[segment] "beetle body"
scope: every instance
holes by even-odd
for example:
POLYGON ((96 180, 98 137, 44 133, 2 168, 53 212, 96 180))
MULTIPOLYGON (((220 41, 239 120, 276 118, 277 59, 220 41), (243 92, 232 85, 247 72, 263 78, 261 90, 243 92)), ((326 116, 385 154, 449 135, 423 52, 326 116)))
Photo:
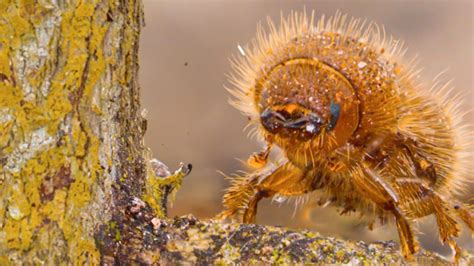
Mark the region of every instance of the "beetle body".
POLYGON ((300 196, 317 190, 322 192, 324 199, 344 209, 344 212, 359 211, 384 221, 395 218, 403 254, 408 258, 417 251, 418 247, 411 225, 413 220, 433 213, 437 219, 441 240, 452 247, 458 260, 461 251, 453 239, 459 232, 457 217, 466 222, 472 231, 474 227, 472 210, 455 201, 455 196, 469 180, 469 131, 464 127, 457 108, 459 99, 450 98, 443 86, 435 85, 432 90, 426 90, 414 78, 416 72, 400 63, 402 46, 396 41, 388 41, 375 24, 364 27, 359 19, 346 22, 346 17, 339 14, 327 21, 323 18, 314 24, 314 13, 309 20, 305 14, 293 14, 287 19, 283 19, 279 29, 270 21, 268 34, 260 27, 252 47, 245 56, 234 61, 235 74, 231 80, 235 87, 229 91, 236 97, 232 103, 248 117, 267 147, 263 152, 253 155, 249 163, 260 167, 247 175, 233 178, 231 186, 224 197, 224 217, 240 214, 244 222, 254 222, 258 203, 262 198, 280 196, 300 196), (268 154, 275 145, 281 149, 281 158, 272 163, 268 162, 268 154))

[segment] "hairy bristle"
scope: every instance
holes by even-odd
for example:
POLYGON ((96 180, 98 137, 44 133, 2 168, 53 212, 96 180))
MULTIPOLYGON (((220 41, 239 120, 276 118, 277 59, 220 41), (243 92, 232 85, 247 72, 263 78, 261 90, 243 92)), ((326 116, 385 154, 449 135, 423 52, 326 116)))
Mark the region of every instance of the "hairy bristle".
MULTIPOLYGON (((442 82, 438 76, 434 81, 430 91, 425 87, 431 87, 420 83, 417 77, 422 70, 418 67, 417 57, 404 63, 403 56, 406 52, 403 42, 387 35, 384 27, 371 22, 355 18, 351 18, 339 12, 327 19, 323 16, 316 22, 314 10, 309 16, 305 11, 300 13, 291 12, 287 18, 281 16, 281 20, 278 26, 268 17, 265 27, 258 23, 256 38, 251 41, 251 46, 238 46, 242 51, 239 56, 231 58, 233 73, 229 76, 232 87, 227 89, 232 96, 231 104, 249 118, 251 125, 249 135, 263 137, 264 132, 259 125, 259 112, 257 107, 255 91, 257 81, 266 75, 265 69, 270 69, 274 66, 294 56, 313 58, 319 56, 313 47, 305 48, 305 42, 301 43, 294 55, 289 54, 287 47, 297 38, 317 39, 324 34, 337 34, 339 40, 343 43, 347 40, 355 40, 347 46, 361 45, 369 48, 377 54, 377 60, 386 65, 392 64, 397 67, 387 73, 395 73, 395 80, 401 85, 400 93, 407 97, 406 112, 410 113, 410 107, 425 112, 425 116, 407 115, 400 123, 400 130, 421 138, 432 130, 438 134, 435 139, 442 143, 434 143, 428 148, 434 153, 441 154, 443 159, 433 162, 440 167, 441 182, 438 187, 449 193, 461 193, 466 187, 466 182, 472 182, 472 172, 474 168, 470 162, 474 156, 472 151, 473 143, 473 127, 465 125, 464 115, 461 111, 462 95, 452 95, 450 82, 442 82), (427 121, 423 117, 436 115, 441 110, 448 121, 437 125, 427 125, 427 121), (454 157, 446 151, 454 135, 454 157), (446 124, 450 125, 449 130, 440 129, 446 124)), ((373 123, 378 123, 381 129, 393 121, 387 119, 387 115, 379 106, 376 110, 367 109, 373 123)), ((315 154, 310 150, 297 155, 301 160, 315 162, 315 154)), ((322 145, 324 141, 335 141, 328 135, 323 134, 312 141, 317 146, 322 145)), ((393 106, 398 103, 388 101, 382 106, 393 106)))

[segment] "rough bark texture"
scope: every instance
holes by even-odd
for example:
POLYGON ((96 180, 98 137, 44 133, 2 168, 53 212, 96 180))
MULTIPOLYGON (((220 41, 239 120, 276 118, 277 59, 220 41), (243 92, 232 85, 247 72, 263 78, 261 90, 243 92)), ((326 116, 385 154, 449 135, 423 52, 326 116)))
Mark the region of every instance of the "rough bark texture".
MULTIPOLYGON (((284 228, 249 224, 224 224, 218 221, 199 221, 191 215, 172 219, 160 220, 148 215, 145 208, 139 208, 128 212, 132 226, 139 236, 136 241, 145 246, 141 251, 126 259, 145 264, 153 264, 157 262, 165 265, 169 264, 200 265, 271 264, 285 265, 302 264, 331 264, 340 263, 354 265, 408 265, 414 263, 422 265, 450 265, 450 262, 436 254, 425 251, 421 251, 409 264, 401 255, 398 246, 392 241, 367 244, 363 242, 357 242, 340 240, 330 237, 324 237, 314 232, 289 230, 284 228)), ((459 264, 463 265, 473 265, 474 257, 466 253, 459 264)))
MULTIPOLYGON (((150 167, 150 152, 142 145, 146 122, 140 115, 138 76, 138 44, 143 15, 141 1, 7 1, 0 2, 0 264, 36 263, 55 264, 61 263, 74 264, 124 263, 139 262, 147 264, 178 262, 186 263, 279 262, 291 263, 298 262, 403 262, 396 247, 391 243, 371 244, 345 242, 307 232, 296 232, 278 228, 253 225, 224 224, 216 222, 201 222, 192 217, 165 219, 162 200, 168 198, 163 192, 179 185, 182 174, 160 179, 150 167)), ((423 262, 447 262, 429 253, 422 253, 417 259, 423 262)))
POLYGON ((139 113, 138 60, 138 43, 143 14, 140 1, 2 1, 0 5, 0 147, 1 174, 0 179, 0 262, 45 262, 50 264, 61 261, 76 263, 98 263, 101 257, 94 235, 103 225, 113 224, 115 219, 121 222, 123 210, 129 198, 141 195, 145 180, 142 120, 139 113))

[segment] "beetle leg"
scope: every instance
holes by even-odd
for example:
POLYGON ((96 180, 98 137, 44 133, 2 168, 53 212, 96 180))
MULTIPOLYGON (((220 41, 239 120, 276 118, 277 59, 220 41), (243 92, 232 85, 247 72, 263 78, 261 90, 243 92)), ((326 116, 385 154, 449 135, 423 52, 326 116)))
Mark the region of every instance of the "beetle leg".
POLYGON ((406 259, 410 259, 412 255, 418 251, 418 244, 406 214, 403 210, 399 208, 400 197, 396 188, 375 170, 371 169, 368 164, 362 163, 361 167, 353 169, 351 177, 356 190, 363 195, 382 208, 393 213, 395 217, 401 245, 402 252, 406 259))
POLYGON ((272 145, 272 143, 267 143, 267 145, 265 149, 260 152, 256 153, 254 153, 248 158, 247 163, 250 166, 254 168, 260 168, 264 167, 267 163, 269 155, 271 151, 272 145))
POLYGON ((470 208, 464 205, 457 203, 453 205, 453 207, 457 213, 460 218, 467 224, 470 229, 470 230, 474 232, 474 214, 472 210, 472 208, 470 208))
POLYGON ((459 260, 461 257, 462 251, 455 241, 451 238, 450 238, 446 240, 446 241, 450 247, 454 255, 454 263, 455 265, 459 265, 459 260))
POLYGON ((440 237, 443 243, 448 244, 451 248, 454 254, 455 263, 457 263, 461 255, 461 250, 453 239, 459 235, 459 229, 458 224, 454 217, 456 212, 464 222, 466 222, 471 229, 472 223, 472 215, 468 209, 460 204, 452 204, 446 199, 418 180, 414 179, 400 179, 396 181, 395 188, 402 197, 400 203, 401 208, 406 209, 412 218, 419 218, 433 213, 435 215, 438 227, 440 237))
POLYGON ((399 237, 402 253, 406 259, 411 259, 412 255, 418 251, 418 244, 416 238, 410 225, 408 221, 398 208, 395 207, 393 211, 396 219, 397 230, 399 235, 399 237))
POLYGON ((222 213, 219 218, 223 218, 236 214, 243 210, 243 223, 254 223, 256 215, 258 203, 261 199, 278 195, 285 196, 293 196, 302 195, 315 190, 319 188, 317 176, 313 170, 302 170, 290 163, 286 162, 277 167, 271 168, 266 167, 265 169, 257 171, 245 177, 240 177, 233 180, 233 183, 224 196, 224 206, 228 209, 222 213))
POLYGON ((243 223, 255 223, 257 211, 258 202, 262 199, 268 195, 268 194, 263 191, 259 190, 252 196, 248 203, 243 215, 242 219, 243 223))

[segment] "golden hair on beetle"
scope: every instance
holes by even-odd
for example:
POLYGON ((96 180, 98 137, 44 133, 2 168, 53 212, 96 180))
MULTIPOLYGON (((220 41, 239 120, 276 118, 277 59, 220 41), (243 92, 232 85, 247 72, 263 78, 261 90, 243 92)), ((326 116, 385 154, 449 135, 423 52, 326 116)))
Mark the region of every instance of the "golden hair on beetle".
POLYGON ((463 190, 472 179, 470 162, 472 145, 472 130, 463 120, 463 115, 460 111, 461 96, 452 96, 449 82, 443 84, 438 76, 429 90, 417 80, 414 60, 403 65, 404 50, 402 43, 386 36, 384 28, 360 19, 349 19, 340 13, 328 19, 322 18, 315 22, 314 12, 308 17, 305 13, 292 12, 287 19, 282 18, 278 27, 268 18, 268 31, 259 24, 256 37, 249 46, 239 47, 242 56, 232 58, 233 73, 229 78, 234 87, 227 90, 234 96, 230 103, 247 116, 257 135, 267 143, 266 150, 251 156, 248 162, 256 170, 232 178, 231 185, 224 197, 225 210, 220 217, 243 215, 243 222, 254 222, 259 200, 268 197, 298 197, 319 190, 335 205, 349 211, 356 210, 379 218, 383 221, 395 216, 403 254, 408 258, 419 250, 411 225, 415 219, 431 214, 436 215, 441 239, 452 247, 457 261, 461 251, 453 239, 459 232, 457 216, 474 231, 473 211, 455 200, 455 196, 463 190), (274 145, 282 150, 281 158, 272 164, 267 157, 274 145))

